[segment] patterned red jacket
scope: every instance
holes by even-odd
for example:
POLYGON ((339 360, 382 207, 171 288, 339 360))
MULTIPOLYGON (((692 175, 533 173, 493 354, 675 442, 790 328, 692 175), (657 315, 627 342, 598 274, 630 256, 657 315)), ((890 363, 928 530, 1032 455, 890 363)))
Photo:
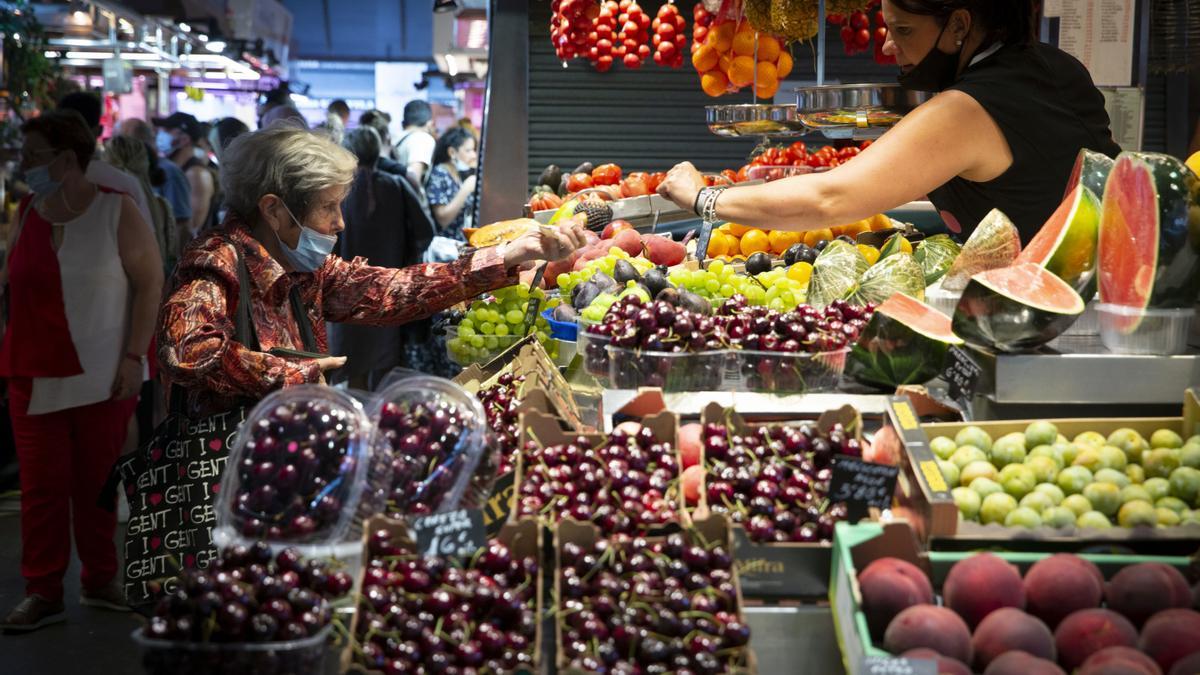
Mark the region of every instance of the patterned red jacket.
POLYGON ((207 234, 188 248, 176 267, 168 295, 159 312, 157 331, 158 358, 169 379, 187 390, 187 412, 192 415, 209 414, 263 398, 269 392, 287 386, 319 381, 321 373, 314 360, 276 357, 264 352, 277 348, 304 350, 299 327, 292 315, 289 295, 292 285, 298 286, 302 304, 307 310, 319 351, 327 351, 326 321, 380 325, 401 324, 422 318, 486 291, 516 283, 496 249, 482 249, 451 263, 416 265, 399 269, 371 267, 361 257, 348 262, 332 254, 315 273, 288 273, 234 216, 228 217, 222 227, 207 234), (235 246, 241 249, 251 281, 251 315, 262 351, 254 351, 234 340, 234 323, 239 289, 235 246))

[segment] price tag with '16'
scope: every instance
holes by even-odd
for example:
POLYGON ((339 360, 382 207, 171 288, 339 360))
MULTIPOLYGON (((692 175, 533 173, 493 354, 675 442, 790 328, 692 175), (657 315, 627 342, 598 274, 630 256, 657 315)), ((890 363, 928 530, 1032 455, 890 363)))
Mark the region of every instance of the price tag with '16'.
POLYGON ((487 544, 482 512, 476 508, 459 510, 425 516, 413 520, 410 527, 419 554, 427 556, 452 556, 463 557, 471 555, 487 544))

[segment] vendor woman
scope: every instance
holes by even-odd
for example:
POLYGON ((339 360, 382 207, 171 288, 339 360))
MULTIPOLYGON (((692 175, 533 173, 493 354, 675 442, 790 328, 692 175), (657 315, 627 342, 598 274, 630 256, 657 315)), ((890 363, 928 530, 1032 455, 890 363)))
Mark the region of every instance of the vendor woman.
POLYGON ((768 229, 813 230, 856 221, 928 196, 952 232, 970 232, 993 207, 1002 210, 1016 225, 1027 243, 1059 205, 1079 150, 1086 148, 1115 157, 1120 150, 1112 138, 1102 96, 1081 63, 1063 51, 1034 40, 1034 7, 1029 0, 882 0, 882 11, 889 30, 883 52, 894 56, 901 69, 898 81, 906 89, 938 93, 914 110, 855 159, 828 172, 724 190, 705 189, 704 179, 689 162, 675 166, 658 190, 681 207, 698 211, 715 207, 715 219, 768 229))

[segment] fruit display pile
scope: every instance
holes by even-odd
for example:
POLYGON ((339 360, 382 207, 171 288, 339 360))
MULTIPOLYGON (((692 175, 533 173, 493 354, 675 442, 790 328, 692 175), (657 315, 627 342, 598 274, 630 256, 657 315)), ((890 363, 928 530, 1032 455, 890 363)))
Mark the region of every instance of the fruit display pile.
POLYGON ((846 516, 845 504, 828 504, 828 492, 834 455, 863 456, 860 440, 849 436, 840 424, 823 434, 812 424, 757 426, 737 435, 726 425, 710 423, 703 425, 686 425, 680 429, 681 453, 686 467, 682 476, 683 493, 690 507, 704 505, 712 512, 725 514, 744 528, 750 540, 761 543, 788 542, 831 542, 835 521, 846 516))
POLYGON ((677 520, 676 494, 679 469, 673 439, 659 438, 650 427, 630 423, 597 440, 582 435, 567 443, 542 446, 535 440, 529 440, 522 449, 520 477, 516 497, 516 513, 523 517, 535 517, 551 524, 569 517, 582 522, 594 522, 605 536, 642 534, 677 520))
POLYGON ((1032 422, 1024 432, 1014 432, 995 439, 978 426, 966 426, 953 437, 942 436, 931 439, 930 445, 964 520, 1028 528, 1038 527, 1096 529, 1119 527, 1170 527, 1180 525, 1200 525, 1200 435, 1185 441, 1172 429, 1158 429, 1148 440, 1132 428, 1119 428, 1107 436, 1093 431, 1083 432, 1070 440, 1060 434, 1052 422, 1032 422))
POLYGON ((370 670, 387 673, 430 672, 514 672, 533 667, 537 644, 539 563, 535 556, 520 557, 501 541, 492 540, 470 561, 416 555, 384 528, 371 533, 369 544, 369 559, 364 575, 356 616, 354 663, 370 670))
POLYGON ((476 300, 472 302, 465 316, 447 338, 447 347, 452 358, 461 365, 488 361, 524 337, 526 314, 531 297, 539 300, 538 315, 535 320, 534 331, 538 340, 553 357, 557 355, 557 344, 550 340, 549 323, 540 314, 544 309, 558 307, 559 299, 548 296, 542 288, 531 288, 523 283, 494 291, 489 298, 476 300))
POLYGON ((769 146, 754 155, 749 164, 742 168, 736 175, 740 182, 752 178, 762 178, 768 181, 787 176, 787 167, 807 167, 813 169, 824 169, 833 168, 849 161, 871 145, 872 141, 868 140, 853 144, 837 147, 833 145, 824 145, 811 152, 805 141, 795 141, 789 145, 769 146))
POLYGON ((493 441, 499 444, 500 455, 498 473, 506 474, 514 470, 521 431, 519 424, 519 406, 518 391, 525 378, 524 374, 515 376, 511 373, 504 373, 490 386, 480 389, 476 396, 483 406, 487 419, 489 428, 493 433, 493 441))
POLYGON ((1183 675, 1200 669, 1200 613, 1191 609, 1192 597, 1185 577, 1175 567, 1153 561, 1121 567, 1108 581, 1094 563, 1073 554, 1055 554, 1036 561, 1022 577, 1017 567, 994 554, 982 553, 965 558, 951 567, 941 590, 942 605, 935 605, 934 589, 923 570, 899 558, 877 558, 858 574, 863 609, 872 640, 894 654, 938 661, 938 672, 968 675, 973 672, 996 675, 1061 674, 1183 675))
MULTIPOLYGON (((330 604, 349 593, 353 583, 350 575, 319 560, 303 561, 295 549, 285 549, 276 554, 264 543, 226 548, 204 571, 189 568, 180 573, 178 586, 162 598, 141 633, 146 640, 221 645, 295 641, 318 636, 331 622, 333 614, 330 604)), ((280 675, 298 672, 315 672, 324 657, 322 642, 313 649, 271 654, 267 651, 204 649, 150 649, 143 658, 145 672, 159 675, 187 672, 222 672, 234 675, 280 675)))
POLYGON ((653 542, 643 538, 602 539, 586 544, 565 541, 558 549, 559 624, 562 637, 561 649, 571 668, 583 672, 635 673, 642 672, 714 673, 735 672, 744 667, 751 633, 748 626, 740 617, 732 554, 721 541, 705 541, 699 536, 674 534, 653 542))

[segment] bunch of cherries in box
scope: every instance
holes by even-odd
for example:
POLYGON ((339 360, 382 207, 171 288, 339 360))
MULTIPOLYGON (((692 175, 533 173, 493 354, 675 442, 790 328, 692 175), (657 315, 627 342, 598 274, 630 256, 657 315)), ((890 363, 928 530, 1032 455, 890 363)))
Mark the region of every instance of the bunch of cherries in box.
POLYGON ((351 413, 324 400, 283 402, 250 426, 244 457, 238 467, 239 481, 233 511, 233 519, 244 536, 301 541, 321 535, 336 525, 351 488, 357 459, 353 455, 354 444, 365 441, 366 431, 353 419, 351 413))
POLYGON ((841 300, 835 301, 822 310, 809 305, 800 305, 794 311, 782 312, 758 306, 749 307, 745 296, 735 294, 719 308, 715 321, 727 337, 730 348, 758 351, 797 353, 823 353, 841 350, 856 341, 874 313, 875 305, 855 306, 841 300))
POLYGON ((503 373, 494 384, 479 390, 476 396, 482 404, 494 439, 500 446, 499 474, 507 474, 515 469, 514 463, 519 443, 520 432, 519 419, 519 388, 526 378, 522 375, 516 376, 510 373, 503 373))
POLYGON ((749 538, 757 542, 826 542, 831 540, 835 521, 846 517, 845 504, 828 504, 828 494, 834 455, 862 456, 861 442, 847 433, 841 424, 834 425, 828 433, 822 433, 812 424, 752 427, 743 434, 735 434, 725 425, 709 423, 702 430, 706 474, 705 497, 710 511, 727 514, 735 523, 742 524, 749 538))
POLYGON ((744 664, 745 648, 750 638, 750 628, 739 619, 731 553, 721 544, 708 545, 677 532, 651 544, 645 538, 600 539, 587 546, 567 541, 560 546, 559 594, 562 649, 572 668, 588 672, 627 673, 724 673, 744 664))
POLYGON ((517 494, 517 512, 520 517, 535 517, 553 522, 567 518, 594 522, 605 536, 642 533, 672 521, 677 513, 671 502, 677 489, 678 465, 674 446, 669 440, 659 439, 650 428, 636 425, 617 427, 599 446, 583 435, 568 443, 542 447, 535 440, 527 443, 522 452, 522 472, 517 494))
POLYGON ((539 566, 535 557, 516 557, 506 545, 494 540, 468 562, 452 558, 418 556, 395 540, 387 530, 378 530, 369 537, 370 560, 366 569, 358 609, 355 662, 369 669, 391 674, 423 672, 510 672, 532 668, 537 630, 536 599, 539 566))
POLYGON ((332 570, 327 563, 317 560, 303 561, 295 549, 286 549, 273 556, 270 547, 261 542, 250 545, 226 548, 206 570, 186 569, 180 574, 178 587, 161 598, 143 632, 147 638, 191 642, 268 642, 297 640, 316 635, 329 624, 332 616, 329 601, 347 594, 353 585, 348 572, 332 570))

